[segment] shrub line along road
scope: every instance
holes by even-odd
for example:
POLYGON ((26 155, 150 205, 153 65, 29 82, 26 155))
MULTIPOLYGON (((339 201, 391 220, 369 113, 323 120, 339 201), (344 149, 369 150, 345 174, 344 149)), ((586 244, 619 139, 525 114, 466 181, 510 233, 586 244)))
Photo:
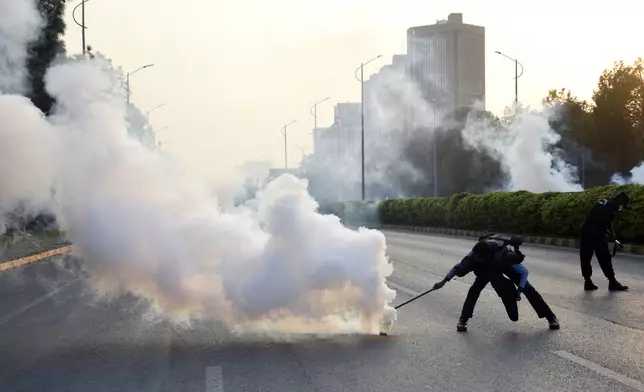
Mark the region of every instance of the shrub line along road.
MULTIPOLYGON (((560 318, 562 330, 550 332, 545 321, 537 319, 525 298, 520 304, 520 320, 515 324, 508 319, 496 294, 489 287, 482 293, 468 332, 460 335, 454 328, 472 276, 451 281, 442 289, 399 309, 399 318, 389 336, 272 339, 260 336, 236 335, 213 321, 195 321, 190 329, 160 321, 153 322, 136 298, 126 296, 113 303, 96 300, 69 255, 59 255, 47 260, 0 273, 0 391, 209 391, 347 391, 359 392, 394 391, 644 391, 644 267, 638 258, 620 254, 614 262, 620 280, 631 288, 627 293, 610 293, 598 267, 593 263, 598 292, 583 292, 576 250, 525 245, 524 250, 531 280, 560 318)), ((396 269, 389 281, 398 291, 397 304, 426 289, 443 276, 473 245, 472 239, 386 231, 389 255, 396 269)))

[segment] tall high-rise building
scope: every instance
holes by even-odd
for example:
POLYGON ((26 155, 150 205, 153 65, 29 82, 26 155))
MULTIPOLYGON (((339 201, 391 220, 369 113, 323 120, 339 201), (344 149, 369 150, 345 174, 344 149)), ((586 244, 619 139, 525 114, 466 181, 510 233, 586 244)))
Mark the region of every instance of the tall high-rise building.
POLYGON ((360 103, 344 102, 346 103, 337 103, 334 107, 334 122, 329 128, 318 128, 318 136, 315 148, 314 153, 319 156, 329 157, 338 159, 353 156, 360 153, 361 121, 360 103))
POLYGON ((451 13, 446 20, 438 21, 436 24, 409 28, 407 32, 407 61, 409 75, 417 85, 425 99, 432 104, 433 109, 427 113, 414 113, 414 115, 423 117, 413 119, 414 123, 426 127, 432 128, 440 125, 442 118, 456 109, 478 103, 485 107, 485 27, 465 24, 461 13, 451 13))

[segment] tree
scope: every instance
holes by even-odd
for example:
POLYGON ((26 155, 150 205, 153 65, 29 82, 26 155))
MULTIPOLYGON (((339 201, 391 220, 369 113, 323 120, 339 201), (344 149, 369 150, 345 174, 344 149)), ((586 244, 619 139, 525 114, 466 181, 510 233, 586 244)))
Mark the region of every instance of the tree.
POLYGON ((37 41, 32 44, 29 49, 29 56, 27 62, 27 66, 29 75, 28 79, 31 90, 29 96, 33 103, 44 113, 48 115, 54 104, 54 100, 46 91, 44 79, 46 72, 56 57, 65 54, 65 46, 63 41, 63 37, 66 27, 64 20, 65 4, 65 0, 38 0, 38 7, 44 22, 44 26, 37 41))
POLYGON ((605 70, 599 78, 598 86, 592 95, 595 106, 592 114, 594 125, 591 138, 594 149, 604 158, 614 172, 625 174, 644 159, 644 60, 640 58, 635 61, 633 65, 626 65, 621 61, 615 63, 612 69, 605 70))
POLYGON ((553 146, 550 152, 562 158, 565 162, 578 168, 582 184, 586 187, 605 185, 613 173, 596 153, 599 147, 595 145, 596 141, 593 136, 595 127, 592 114, 594 109, 593 105, 574 96, 569 90, 563 88, 559 90, 551 89, 543 101, 543 105, 549 113, 549 125, 561 138, 558 143, 553 146))

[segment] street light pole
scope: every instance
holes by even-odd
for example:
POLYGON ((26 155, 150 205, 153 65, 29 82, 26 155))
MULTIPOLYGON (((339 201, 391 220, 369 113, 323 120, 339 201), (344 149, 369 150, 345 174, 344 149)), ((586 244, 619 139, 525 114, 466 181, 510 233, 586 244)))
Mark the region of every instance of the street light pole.
POLYGON ((85 24, 85 3, 89 1, 90 0, 81 0, 81 3, 79 4, 73 9, 72 14, 73 19, 76 24, 81 27, 82 31, 82 37, 83 55, 85 55, 87 50, 86 41, 86 36, 85 31, 87 28, 85 24), (81 22, 79 23, 75 17, 75 13, 77 9, 77 8, 81 7, 81 22))
POLYGON ((314 118, 314 126, 312 134, 313 136, 313 141, 314 151, 315 149, 316 139, 317 133, 316 135, 317 127, 317 105, 318 105, 330 99, 332 97, 327 97, 317 102, 311 107, 310 111, 314 118))
POLYGON ((154 66, 154 64, 147 64, 131 72, 128 72, 126 78, 126 86, 127 102, 129 108, 130 100, 130 76, 146 68, 148 68, 154 66))
POLYGON ((294 120, 289 123, 283 126, 281 132, 284 137, 284 153, 285 165, 285 169, 288 169, 287 150, 287 127, 292 124, 296 122, 298 120, 294 120))
POLYGON ((150 113, 162 107, 166 106, 165 102, 164 104, 157 105, 157 106, 147 111, 146 112, 146 122, 149 127, 149 117, 150 113))
POLYGON ((522 76, 524 72, 524 69, 522 64, 515 58, 513 58, 499 51, 495 51, 495 53, 500 55, 514 62, 515 64, 515 106, 518 105, 518 78, 522 76), (521 68, 521 72, 519 75, 518 69, 519 65, 521 68))
POLYGON ((355 76, 361 84, 361 200, 364 201, 365 199, 365 140, 364 117, 364 71, 363 73, 364 66, 377 59, 383 56, 379 55, 370 60, 361 64, 354 74, 357 74, 358 70, 360 71, 360 77, 355 76))
POLYGON ((317 105, 318 105, 330 99, 332 97, 327 97, 317 102, 312 106, 310 111, 314 118, 314 130, 317 129, 317 105))

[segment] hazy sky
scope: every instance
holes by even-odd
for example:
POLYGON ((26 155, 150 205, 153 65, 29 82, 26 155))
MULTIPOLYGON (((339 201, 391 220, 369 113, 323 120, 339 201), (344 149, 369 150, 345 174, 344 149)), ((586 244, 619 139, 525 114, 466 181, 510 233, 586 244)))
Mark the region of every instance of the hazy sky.
MULTIPOLYGON (((218 177, 247 160, 273 160, 278 167, 283 165, 282 125, 296 118, 297 123, 289 127, 289 166, 297 164, 303 154, 296 143, 311 151, 313 119, 308 110, 317 99, 331 96, 333 100, 318 107, 318 122, 321 127, 332 122, 332 102, 359 101, 360 85, 354 78, 354 71, 361 62, 383 53, 383 59, 364 71, 368 74, 391 61, 391 55, 405 52, 405 35, 407 27, 431 24, 453 12, 463 12, 464 22, 486 26, 486 107, 498 114, 514 99, 513 62, 494 54, 495 49, 519 58, 525 67, 525 74, 519 80, 519 99, 526 104, 538 104, 549 88, 567 87, 583 98, 589 98, 601 72, 616 60, 632 61, 641 54, 638 24, 643 8, 637 0, 547 0, 524 2, 505 0, 264 0, 91 0, 86 5, 87 42, 126 70, 132 70, 147 63, 155 63, 155 67, 144 70, 132 77, 132 100, 144 111, 163 103, 169 105, 150 114, 155 128, 170 127, 159 134, 165 149, 179 156, 191 170, 208 177, 218 177)), ((80 29, 72 22, 71 11, 79 1, 69 3, 67 17, 67 47, 70 54, 82 51, 80 29)))

